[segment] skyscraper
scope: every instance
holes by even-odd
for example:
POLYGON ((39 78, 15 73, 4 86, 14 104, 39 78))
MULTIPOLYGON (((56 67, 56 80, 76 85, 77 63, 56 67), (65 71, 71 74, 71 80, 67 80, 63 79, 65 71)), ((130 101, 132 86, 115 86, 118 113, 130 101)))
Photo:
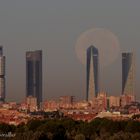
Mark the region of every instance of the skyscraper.
POLYGON ((129 95, 134 96, 134 54, 130 52, 131 53, 122 53, 122 94, 125 95, 129 95))
POLYGON ((98 55, 99 57, 98 53, 98 49, 93 46, 90 46, 87 50, 87 91, 86 91, 87 93, 86 100, 89 101, 93 100, 94 97, 97 97, 98 91, 98 55))
POLYGON ((0 46, 0 101, 3 101, 1 102, 5 101, 5 56, 3 56, 3 48, 4 47, 0 46))
POLYGON ((42 101, 42 51, 40 50, 36 50, 38 51, 34 51, 26 52, 26 97, 33 96, 31 97, 36 97, 37 99, 38 108, 39 106, 40 108, 40 104, 42 101))

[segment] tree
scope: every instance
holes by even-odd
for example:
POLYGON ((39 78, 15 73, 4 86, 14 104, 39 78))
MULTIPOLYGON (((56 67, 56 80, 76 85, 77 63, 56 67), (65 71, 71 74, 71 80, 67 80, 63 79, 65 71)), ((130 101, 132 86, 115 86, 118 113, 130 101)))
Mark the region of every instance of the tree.
POLYGON ((31 130, 35 132, 38 127, 42 125, 42 121, 38 120, 32 120, 27 123, 27 127, 29 131, 31 130))
POLYGON ((60 140, 58 139, 62 140, 65 140, 66 138, 66 132, 65 128, 61 125, 60 125, 56 128, 58 129, 54 132, 53 136, 53 140, 60 140))
POLYGON ((27 126, 23 123, 19 124, 16 128, 16 133, 21 133, 29 131, 28 130, 27 126))
POLYGON ((85 136, 83 134, 79 134, 75 136, 75 140, 85 140, 85 136))
POLYGON ((49 140, 47 136, 44 132, 38 131, 36 131, 33 136, 32 139, 33 140, 49 140))
POLYGON ((140 122, 136 121, 129 121, 125 129, 126 132, 137 133, 135 132, 140 132, 140 122))
POLYGON ((11 132, 15 132, 16 128, 14 125, 11 125, 3 123, 1 124, 0 125, 0 132, 6 133, 11 132))
POLYGON ((139 140, 140 138, 140 133, 136 133, 131 135, 132 140, 139 140))
POLYGON ((12 139, 15 140, 31 140, 33 137, 33 132, 31 131, 26 131, 28 132, 23 132, 17 133, 16 131, 16 136, 12 139))

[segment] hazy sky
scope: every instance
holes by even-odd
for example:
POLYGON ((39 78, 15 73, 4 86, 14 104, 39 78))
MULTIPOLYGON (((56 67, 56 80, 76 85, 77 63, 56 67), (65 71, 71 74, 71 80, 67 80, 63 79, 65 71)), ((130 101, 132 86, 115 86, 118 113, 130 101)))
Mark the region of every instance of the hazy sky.
MULTIPOLYGON (((44 62, 43 63, 43 76, 43 88, 44 90, 43 95, 44 99, 49 99, 58 97, 61 95, 73 95, 82 100, 85 97, 86 75, 85 67, 80 62, 77 58, 75 51, 75 46, 77 39, 82 33, 91 28, 104 28, 109 30, 115 34, 119 38, 120 46, 122 51, 129 51, 134 48, 136 55, 136 94, 139 100, 140 98, 139 91, 140 75, 139 77, 140 65, 140 45, 140 0, 103 0, 105 1, 97 0, 0 0, 0 44, 4 46, 4 53, 6 56, 6 94, 7 100, 14 101, 20 101, 24 99, 26 94, 25 85, 25 52, 31 50, 42 49, 44 62)), ((112 65, 103 68, 101 73, 102 89, 107 91, 111 95, 120 95, 121 87, 121 53, 119 57, 112 65)))

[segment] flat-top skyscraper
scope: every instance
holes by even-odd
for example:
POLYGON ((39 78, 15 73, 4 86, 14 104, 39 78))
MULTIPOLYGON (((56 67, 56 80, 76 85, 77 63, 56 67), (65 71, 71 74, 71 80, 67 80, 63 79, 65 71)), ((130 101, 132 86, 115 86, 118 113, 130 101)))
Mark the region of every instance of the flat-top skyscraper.
POLYGON ((4 47, 0 46, 0 101, 3 101, 1 102, 5 101, 5 56, 3 56, 3 48, 4 47))
POLYGON ((97 97, 98 91, 98 55, 99 57, 98 53, 98 49, 93 46, 90 46, 87 50, 87 95, 86 100, 89 101, 93 100, 94 97, 97 97))
POLYGON ((132 53, 122 53, 122 94, 125 95, 129 95, 134 96, 134 54, 132 53))
POLYGON ((42 103, 42 51, 40 50, 36 50, 38 51, 34 51, 26 52, 26 97, 33 96, 31 97, 36 97, 37 99, 37 103, 39 108, 41 101, 42 103))

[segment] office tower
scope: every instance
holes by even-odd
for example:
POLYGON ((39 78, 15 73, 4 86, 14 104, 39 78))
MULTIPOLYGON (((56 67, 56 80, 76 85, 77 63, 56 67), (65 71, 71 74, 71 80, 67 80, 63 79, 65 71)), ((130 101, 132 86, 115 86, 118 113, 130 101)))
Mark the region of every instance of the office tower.
POLYGON ((26 97, 33 96, 31 97, 36 97, 37 99, 38 108, 39 106, 40 108, 40 104, 42 101, 42 51, 40 50, 36 50, 38 51, 34 51, 26 52, 26 97))
POLYGON ((94 97, 97 97, 98 91, 98 55, 99 57, 98 53, 98 49, 93 46, 90 46, 87 50, 87 95, 86 100, 89 101, 93 100, 94 97))
POLYGON ((3 56, 3 48, 4 47, 0 46, 0 101, 4 102, 5 100, 5 56, 3 56))
POLYGON ((122 53, 122 93, 123 95, 127 95, 134 96, 134 54, 132 53, 122 53))

